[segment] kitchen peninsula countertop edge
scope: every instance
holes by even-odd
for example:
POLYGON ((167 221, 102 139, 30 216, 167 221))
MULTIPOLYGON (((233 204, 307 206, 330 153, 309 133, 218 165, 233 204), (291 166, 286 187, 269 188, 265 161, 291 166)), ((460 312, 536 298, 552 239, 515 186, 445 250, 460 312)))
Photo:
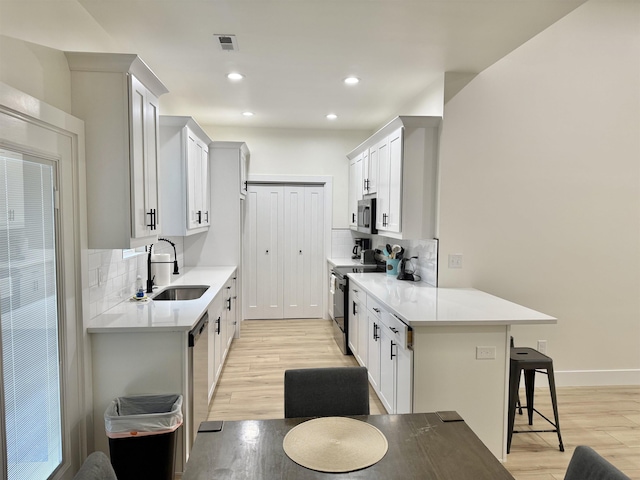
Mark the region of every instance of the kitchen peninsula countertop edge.
POLYGON ((348 273, 349 277, 402 321, 411 327, 434 326, 465 326, 498 325, 553 324, 557 323, 557 318, 473 288, 444 288, 434 287, 422 282, 401 281, 384 273, 348 273))

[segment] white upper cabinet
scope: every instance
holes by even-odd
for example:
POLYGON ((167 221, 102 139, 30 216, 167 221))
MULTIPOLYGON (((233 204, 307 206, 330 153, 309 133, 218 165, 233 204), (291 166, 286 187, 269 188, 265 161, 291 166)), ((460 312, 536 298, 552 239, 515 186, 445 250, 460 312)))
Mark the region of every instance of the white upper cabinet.
POLYGON ((133 248, 155 242, 161 227, 158 182, 158 166, 159 96, 169 91, 141 59, 133 54, 65 52, 71 72, 71 88, 72 114, 85 121, 88 225, 89 248, 133 248))
POLYGON ((435 234, 435 212, 437 193, 437 158, 440 117, 421 117, 404 116, 396 118, 347 155, 350 160, 369 149, 369 170, 373 164, 377 164, 377 178, 375 178, 376 214, 376 227, 381 235, 401 239, 424 239, 433 238, 435 234))
POLYGON ((380 149, 384 150, 386 142, 384 140, 369 149, 365 149, 362 154, 363 156, 363 194, 366 195, 374 194, 377 192, 378 174, 378 165, 380 153, 380 149))
POLYGON ((242 199, 246 198, 247 190, 248 186, 247 179, 248 166, 249 158, 249 153, 245 143, 242 149, 241 147, 240 150, 240 196, 242 199))
POLYGON ((402 215, 402 180, 403 158, 402 152, 403 144, 403 129, 399 128, 390 134, 385 143, 385 147, 380 156, 384 161, 379 163, 379 177, 383 180, 386 187, 384 194, 381 190, 378 194, 378 206, 376 218, 376 223, 378 230, 382 230, 386 232, 402 233, 401 225, 402 215))
POLYGON ((191 117, 177 116, 160 116, 160 183, 162 206, 162 234, 170 236, 186 236, 207 231, 210 225, 211 218, 209 162, 209 145, 211 141, 205 132, 191 117))
POLYGON ((349 224, 353 229, 357 229, 357 217, 358 201, 363 198, 363 154, 361 153, 355 157, 350 159, 349 168, 349 187, 348 194, 349 224))

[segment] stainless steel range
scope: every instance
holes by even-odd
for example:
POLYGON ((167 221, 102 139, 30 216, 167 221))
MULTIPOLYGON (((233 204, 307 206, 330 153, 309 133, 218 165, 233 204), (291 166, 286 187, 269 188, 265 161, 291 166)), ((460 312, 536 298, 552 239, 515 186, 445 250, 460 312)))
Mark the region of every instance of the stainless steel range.
POLYGON ((334 338, 343 354, 347 355, 352 353, 348 346, 348 320, 349 310, 347 305, 349 288, 347 273, 356 273, 384 271, 383 266, 373 265, 368 264, 366 265, 356 265, 350 266, 334 267, 332 274, 335 278, 335 285, 332 285, 333 297, 333 309, 332 313, 334 338))

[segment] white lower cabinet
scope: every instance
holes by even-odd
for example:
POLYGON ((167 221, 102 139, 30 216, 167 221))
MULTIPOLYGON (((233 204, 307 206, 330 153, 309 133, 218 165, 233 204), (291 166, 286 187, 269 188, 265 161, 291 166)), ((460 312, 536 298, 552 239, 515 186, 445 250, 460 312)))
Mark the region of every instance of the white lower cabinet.
POLYGON ((367 366, 369 330, 368 321, 368 317, 366 307, 366 297, 365 300, 358 300, 358 322, 357 353, 356 358, 362 366, 367 366))
POLYGON ((218 368, 219 361, 216 357, 216 353, 220 350, 220 344, 218 331, 218 325, 222 310, 222 298, 219 293, 208 308, 209 322, 208 349, 208 400, 211 401, 214 391, 219 373, 218 368))
POLYGON ((384 406, 388 412, 395 412, 395 406, 396 361, 394 363, 394 346, 392 333, 384 323, 381 327, 380 344, 380 355, 381 359, 380 374, 379 397, 384 406))
POLYGON ((389 413, 412 413, 412 392, 411 388, 412 368, 412 351, 404 347, 400 337, 403 332, 395 323, 401 322, 391 314, 385 311, 382 315, 381 321, 380 348, 380 375, 379 398, 389 413))
POLYGON ((227 281, 210 305, 208 309, 209 318, 208 381, 208 397, 210 402, 222 370, 223 365, 234 337, 236 328, 236 316, 233 307, 233 297, 235 290, 234 284, 237 278, 237 270, 227 281))
POLYGON ((351 280, 349 295, 349 345, 358 363, 367 368, 369 381, 388 413, 413 413, 413 351, 410 344, 411 328, 383 306, 375 297, 364 293, 358 284, 351 280))
POLYGON ((370 383, 373 387, 375 392, 379 393, 380 373, 380 341, 379 336, 380 326, 375 316, 368 312, 367 313, 368 338, 367 361, 366 365, 368 370, 368 374, 370 383))
POLYGON ((367 365, 369 380, 375 391, 379 392, 380 374, 380 330, 381 332, 379 316, 367 307, 368 344, 367 359, 367 365))
POLYGON ((398 346, 395 359, 396 365, 396 379, 395 384, 396 388, 395 395, 396 400, 395 407, 395 413, 399 414, 404 413, 413 413, 413 350, 398 346))
POLYGON ((360 338, 359 340, 360 330, 360 318, 361 316, 367 320, 363 303, 360 299, 358 289, 350 288, 349 292, 348 315, 348 345, 352 353, 361 366, 365 363, 361 357, 360 338))

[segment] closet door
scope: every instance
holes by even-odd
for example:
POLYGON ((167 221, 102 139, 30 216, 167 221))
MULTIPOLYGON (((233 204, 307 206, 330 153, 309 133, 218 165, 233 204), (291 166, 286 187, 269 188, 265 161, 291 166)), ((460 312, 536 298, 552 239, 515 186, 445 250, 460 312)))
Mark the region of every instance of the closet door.
POLYGON ((247 196, 247 208, 245 220, 245 267, 247 272, 246 279, 246 302, 245 319, 264 319, 283 318, 283 253, 284 187, 280 185, 249 185, 247 196))
POLYGON ((305 191, 305 203, 304 246, 302 250, 304 269, 303 277, 300 283, 304 285, 303 302, 304 306, 303 317, 308 318, 321 318, 323 313, 323 290, 324 246, 323 242, 324 236, 324 188, 320 186, 306 186, 305 191))
POLYGON ((306 277, 304 260, 306 252, 305 238, 307 233, 305 231, 305 194, 306 188, 302 186, 284 186, 284 263, 283 267, 284 275, 284 318, 304 318, 305 303, 304 298, 306 277))

